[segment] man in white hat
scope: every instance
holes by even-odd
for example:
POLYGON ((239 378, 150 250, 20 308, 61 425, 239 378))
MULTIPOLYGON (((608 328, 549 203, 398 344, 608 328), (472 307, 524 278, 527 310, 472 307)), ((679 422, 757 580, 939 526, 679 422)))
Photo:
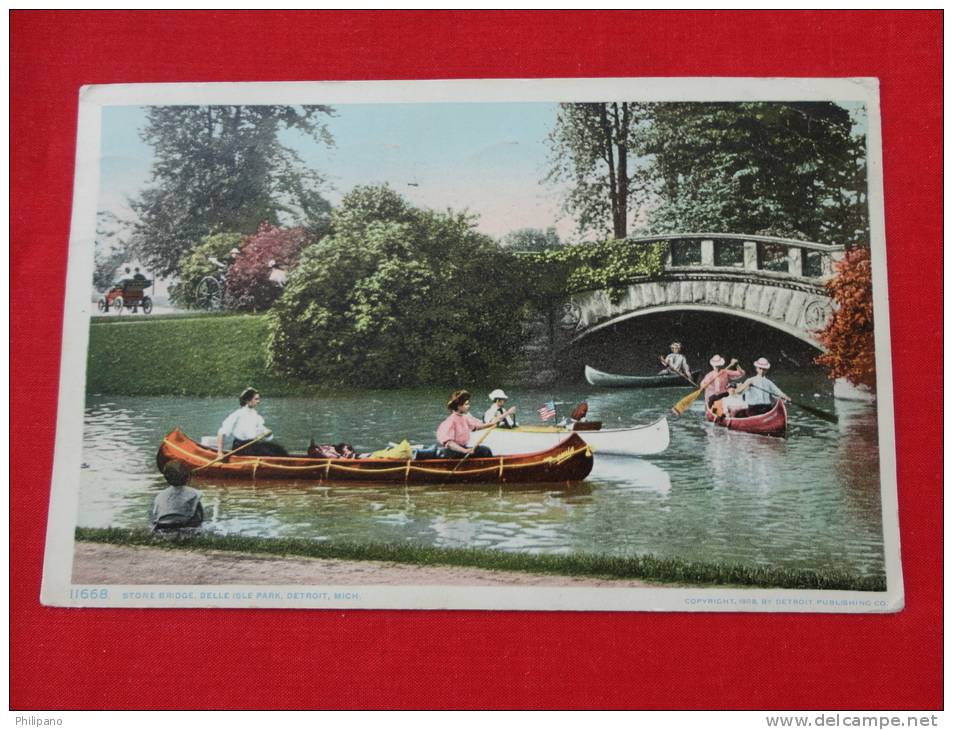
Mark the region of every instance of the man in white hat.
POLYGON ((766 373, 771 366, 769 361, 765 357, 761 357, 754 362, 757 374, 737 387, 736 393, 740 394, 745 392, 745 401, 747 405, 746 415, 751 416, 765 413, 773 408, 775 398, 780 398, 790 403, 790 398, 779 389, 771 380, 766 377, 766 373))
POLYGON ((745 372, 742 368, 733 369, 737 363, 737 359, 733 358, 728 365, 727 369, 722 369, 725 365, 724 358, 717 354, 710 359, 711 371, 705 375, 699 384, 699 388, 704 390, 707 406, 718 411, 715 407, 715 403, 728 395, 727 386, 729 381, 744 377, 745 372))
POLYGON ((489 423, 498 417, 500 418, 498 425, 499 428, 514 428, 518 425, 514 415, 516 410, 515 406, 506 410, 505 405, 508 397, 502 389, 495 389, 489 395, 489 399, 494 403, 485 413, 483 419, 484 423, 489 423))

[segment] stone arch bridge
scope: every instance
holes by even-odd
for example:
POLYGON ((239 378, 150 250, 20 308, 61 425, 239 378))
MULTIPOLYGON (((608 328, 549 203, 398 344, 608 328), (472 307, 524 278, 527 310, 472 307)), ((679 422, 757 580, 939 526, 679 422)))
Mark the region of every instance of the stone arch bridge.
POLYGON ((629 319, 670 311, 694 311, 723 313, 756 321, 791 335, 823 351, 817 335, 831 316, 832 304, 824 285, 833 273, 833 263, 844 255, 842 246, 765 236, 717 233, 680 233, 628 239, 631 245, 665 242, 669 244, 663 272, 657 276, 635 281, 623 287, 623 295, 614 302, 611 293, 605 289, 574 294, 566 307, 562 321, 563 336, 571 345, 602 329, 629 319))

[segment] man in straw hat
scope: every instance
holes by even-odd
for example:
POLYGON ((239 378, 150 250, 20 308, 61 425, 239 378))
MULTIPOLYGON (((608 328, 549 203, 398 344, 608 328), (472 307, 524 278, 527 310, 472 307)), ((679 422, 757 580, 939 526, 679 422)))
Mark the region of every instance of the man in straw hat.
POLYGON ((496 417, 500 415, 499 428, 515 428, 517 424, 514 413, 516 409, 514 406, 506 410, 505 405, 508 397, 502 389, 495 389, 489 395, 489 399, 494 402, 485 413, 483 419, 486 424, 491 421, 496 417))
POLYGON ((714 403, 728 395, 727 386, 729 381, 744 377, 745 372, 742 368, 732 369, 737 363, 737 359, 733 358, 728 365, 727 369, 723 369, 725 365, 725 359, 717 353, 710 359, 711 371, 705 375, 699 384, 699 388, 704 390, 707 406, 714 409, 714 403))
POLYGON ((492 456, 492 452, 488 447, 481 445, 471 449, 467 445, 471 432, 486 429, 496 425, 502 420, 502 416, 497 416, 485 423, 470 415, 470 393, 465 390, 457 390, 450 397, 446 405, 451 414, 438 426, 436 434, 437 440, 440 447, 438 454, 439 458, 461 458, 469 454, 475 458, 492 456))
POLYGON ((779 389, 766 375, 771 366, 769 361, 765 357, 761 357, 753 363, 757 373, 736 388, 738 394, 746 392, 745 399, 747 406, 746 415, 750 416, 765 413, 773 408, 775 398, 780 398, 790 403, 790 398, 779 389))

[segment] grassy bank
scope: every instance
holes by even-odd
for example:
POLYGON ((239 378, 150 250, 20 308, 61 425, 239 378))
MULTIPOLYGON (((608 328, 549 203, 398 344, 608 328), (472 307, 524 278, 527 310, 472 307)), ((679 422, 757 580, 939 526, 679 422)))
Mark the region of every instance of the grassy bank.
POLYGON ((884 576, 856 576, 830 571, 816 572, 709 563, 696 563, 650 556, 556 555, 538 555, 502 552, 483 549, 450 549, 401 544, 331 543, 289 538, 276 539, 202 534, 175 540, 158 537, 147 531, 112 528, 76 528, 76 539, 81 541, 178 549, 209 549, 257 554, 367 561, 382 561, 407 564, 467 567, 567 576, 582 576, 615 579, 637 579, 659 583, 801 589, 876 591, 886 590, 884 576))
POLYGON ((315 388, 270 375, 266 368, 266 328, 264 315, 214 315, 190 314, 183 316, 156 317, 98 318, 91 323, 87 370, 87 392, 102 394, 148 395, 234 395, 250 384, 265 391, 271 396, 313 393, 315 388))

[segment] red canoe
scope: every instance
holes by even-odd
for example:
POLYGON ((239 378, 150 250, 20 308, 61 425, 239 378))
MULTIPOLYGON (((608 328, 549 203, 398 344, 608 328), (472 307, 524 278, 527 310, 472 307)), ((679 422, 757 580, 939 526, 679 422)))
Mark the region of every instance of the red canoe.
POLYGON ((583 480, 593 467, 593 451, 575 432, 550 449, 534 453, 483 458, 418 460, 313 458, 304 455, 283 457, 233 455, 225 462, 216 462, 216 451, 205 447, 187 437, 177 427, 164 438, 157 454, 157 464, 160 472, 170 460, 178 460, 194 471, 202 467, 195 477, 211 479, 229 478, 246 479, 310 480, 327 482, 398 483, 437 483, 441 484, 474 483, 553 483, 583 480))
POLYGON ((765 413, 753 416, 741 418, 726 417, 719 419, 711 410, 706 407, 706 419, 716 425, 733 430, 770 436, 781 437, 785 435, 787 419, 787 413, 783 401, 778 399, 772 409, 765 413))

